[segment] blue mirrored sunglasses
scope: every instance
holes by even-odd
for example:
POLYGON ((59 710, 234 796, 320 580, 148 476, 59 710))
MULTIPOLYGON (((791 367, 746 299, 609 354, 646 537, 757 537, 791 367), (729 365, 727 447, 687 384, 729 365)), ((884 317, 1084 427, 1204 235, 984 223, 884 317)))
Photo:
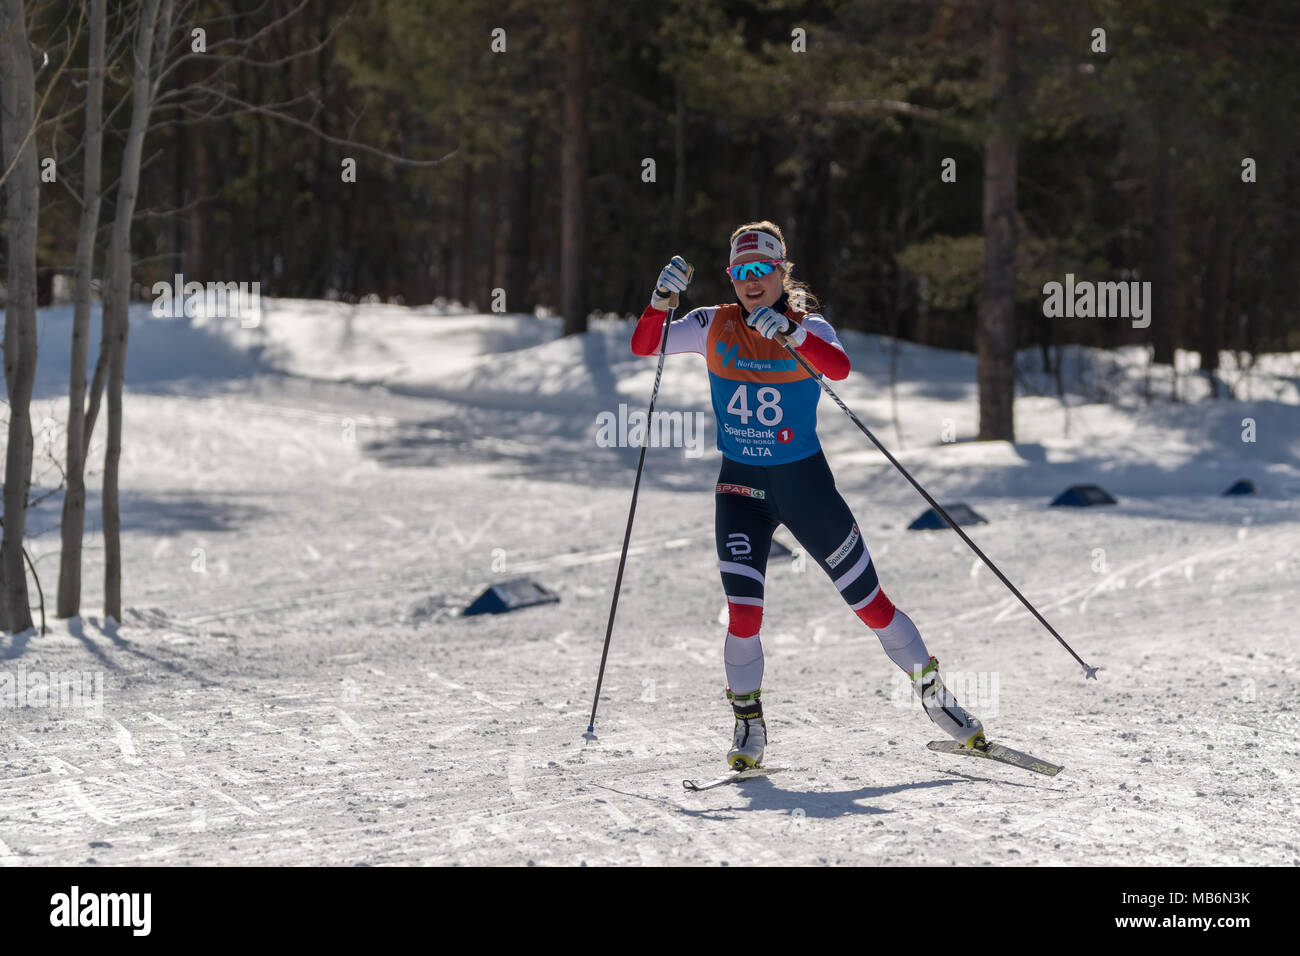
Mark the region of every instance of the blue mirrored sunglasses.
POLYGON ((743 280, 765 276, 773 272, 783 260, 779 259, 771 260, 758 260, 728 267, 725 271, 734 280, 743 280))

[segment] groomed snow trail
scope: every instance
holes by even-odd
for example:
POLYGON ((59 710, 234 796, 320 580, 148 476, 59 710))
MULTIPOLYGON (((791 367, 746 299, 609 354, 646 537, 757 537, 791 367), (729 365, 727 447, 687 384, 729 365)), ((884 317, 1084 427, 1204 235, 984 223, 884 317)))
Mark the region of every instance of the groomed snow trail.
MULTIPOLYGON (((148 364, 129 371, 123 490, 127 620, 113 628, 101 619, 98 495, 92 493, 83 620, 52 622, 50 634, 0 638, 0 695, 62 673, 99 675, 102 713, 45 705, 0 708, 0 864, 324 864, 1284 864, 1299 864, 1300 642, 1294 607, 1300 575, 1300 413, 1285 400, 1143 407, 1075 406, 1068 440, 1057 400, 1027 396, 1016 404, 1023 444, 941 443, 945 418, 967 437, 973 425, 973 366, 951 353, 907 347, 902 390, 903 460, 942 502, 965 500, 990 520, 970 533, 1088 661, 1104 668, 1093 683, 951 533, 904 530, 925 505, 826 401, 819 428, 841 491, 855 511, 889 594, 911 616, 993 738, 1065 765, 1056 779, 928 752, 935 734, 886 656, 813 563, 772 558, 763 633, 772 777, 690 795, 680 780, 718 774, 729 738, 711 509, 718 462, 711 435, 703 458, 650 449, 594 742, 585 731, 637 452, 594 444, 595 413, 645 402, 654 363, 623 354, 629 325, 604 321, 580 341, 556 341, 554 321, 284 302, 256 335, 192 328, 216 357, 196 375, 169 378, 148 364), (526 573, 557 592, 562 602, 497 617, 459 618, 457 611, 489 584, 526 573), (1111 509, 1047 509, 1049 497, 1073 481, 1097 481, 1121 498, 1111 509), (1216 495, 1234 477, 1253 476, 1264 494, 1241 500, 1216 495), (1242 417, 1259 421, 1258 443, 1240 443, 1242 417)), ((857 370, 839 391, 886 443, 895 442, 877 339, 847 335, 857 370)), ((707 411, 702 362, 670 356, 660 408, 707 411)), ((29 520, 47 599, 56 589, 59 497, 29 520)), ((56 355, 33 417, 62 418, 56 355)), ((179 333, 144 319, 131 344, 179 333)))

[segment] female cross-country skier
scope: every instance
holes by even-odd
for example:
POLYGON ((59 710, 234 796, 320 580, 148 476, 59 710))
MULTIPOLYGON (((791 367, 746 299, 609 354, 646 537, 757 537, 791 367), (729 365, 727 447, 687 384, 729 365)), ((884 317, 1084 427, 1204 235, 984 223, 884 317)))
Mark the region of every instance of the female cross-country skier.
MULTIPOLYGON (((914 622, 886 597, 856 520, 838 491, 816 433, 816 408, 822 389, 775 337, 781 333, 817 371, 835 381, 847 378, 851 363, 830 324, 819 314, 802 310, 817 303, 805 285, 794 280, 782 232, 774 223, 763 221, 741 226, 732 234, 728 269, 737 301, 697 308, 669 324, 665 353, 698 352, 706 359, 722 463, 715 490, 715 533, 719 566, 729 614, 724 650, 727 696, 734 709, 734 739, 726 761, 736 770, 760 765, 768 738, 760 697, 764 662, 759 634, 764 604, 765 572, 773 531, 783 523, 833 582, 849 606, 877 636, 890 659, 908 674, 929 718, 963 746, 987 747, 981 722, 964 710, 948 692, 914 622)), ((690 281, 686 262, 675 256, 660 274, 651 301, 634 330, 630 346, 636 355, 657 356, 667 313, 690 281)))

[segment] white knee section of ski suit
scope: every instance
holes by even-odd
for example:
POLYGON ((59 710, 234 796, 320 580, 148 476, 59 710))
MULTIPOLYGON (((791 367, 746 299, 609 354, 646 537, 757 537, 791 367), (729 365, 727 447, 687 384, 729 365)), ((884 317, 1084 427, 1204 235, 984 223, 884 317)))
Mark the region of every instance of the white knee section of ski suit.
POLYGON ((729 688, 734 694, 743 695, 757 690, 761 687, 764 665, 763 653, 759 635, 745 638, 738 637, 729 631, 726 635, 724 649, 724 661, 729 688))
POLYGON ((874 630, 886 653, 895 664, 909 674, 917 673, 927 665, 929 658, 929 654, 918 630, 913 621, 900 610, 896 609, 890 624, 874 630))

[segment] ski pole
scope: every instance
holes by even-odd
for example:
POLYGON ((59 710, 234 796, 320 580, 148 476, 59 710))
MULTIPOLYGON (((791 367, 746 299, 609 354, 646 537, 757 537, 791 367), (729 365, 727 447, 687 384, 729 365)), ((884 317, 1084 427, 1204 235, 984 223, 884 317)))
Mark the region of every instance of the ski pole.
MULTIPOLYGON (((668 310, 663 326, 656 373, 646 421, 647 425, 641 446, 629 512, 609 615, 591 715, 585 737, 594 740, 594 722, 610 644, 618 599, 626 561, 639 489, 639 484, 647 450, 654 406, 659 388, 666 351, 668 331, 677 307, 672 305, 668 310)), ((688 281, 693 269, 688 266, 688 281)))
POLYGON ((911 484, 943 519, 996 575, 1084 669, 1085 678, 1096 679, 1096 671, 1101 668, 1089 666, 1069 645, 1036 608, 970 538, 935 500, 886 448, 836 394, 825 381, 796 350, 785 335, 778 333, 778 339, 787 350, 820 385, 857 427, 870 439, 889 461, 911 484))

